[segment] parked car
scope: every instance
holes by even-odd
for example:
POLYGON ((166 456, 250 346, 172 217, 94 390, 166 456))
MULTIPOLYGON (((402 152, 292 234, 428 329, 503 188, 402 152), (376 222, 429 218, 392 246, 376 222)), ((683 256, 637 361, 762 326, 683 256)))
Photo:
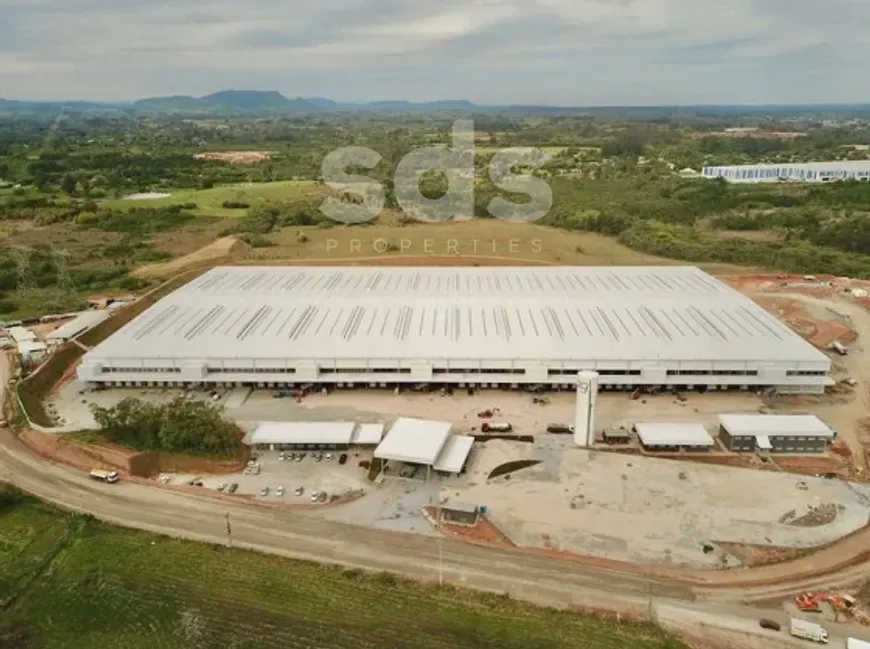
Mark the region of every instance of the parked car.
POLYGON ((312 502, 317 502, 319 494, 315 491, 316 492, 312 492, 311 497, 312 498, 310 498, 312 502))
MULTIPOLYGON (((280 461, 284 461, 285 459, 285 454, 286 453, 283 452, 279 453, 278 460, 280 461)), ((292 458, 292 454, 290 458, 291 460, 292 458)))
POLYGON ((306 453, 300 453, 295 455, 295 461, 300 462, 301 462, 306 455, 306 453))
POLYGON ((238 484, 236 483, 231 483, 227 489, 227 492, 231 494, 236 492, 238 488, 238 484))
POLYGON ((217 491, 221 492, 225 490, 227 486, 227 483, 223 482, 221 482, 217 487, 217 491))
POLYGON ((260 494, 262 496, 267 496, 269 492, 269 487, 267 486, 265 486, 261 489, 260 494))
POLYGON ((348 457, 346 453, 342 453, 339 457, 338 461, 340 465, 346 464, 348 457))
POLYGON ((303 495, 304 493, 304 487, 302 486, 298 486, 294 491, 295 496, 299 497, 303 495))
POLYGON ((321 503, 325 503, 327 499, 327 495, 325 491, 321 491, 317 496, 317 501, 321 503))
POLYGON ((316 462, 320 462, 322 459, 322 454, 318 453, 314 455, 314 459, 316 462))
POLYGON ((781 625, 775 621, 767 618, 763 618, 759 620, 760 626, 765 629, 776 631, 781 631, 781 625))
POLYGON ((279 497, 283 497, 284 493, 284 487, 280 485, 279 485, 276 491, 276 496, 279 497))
POLYGON ((325 458, 327 461, 331 461, 333 457, 331 453, 327 453, 325 457, 325 458))

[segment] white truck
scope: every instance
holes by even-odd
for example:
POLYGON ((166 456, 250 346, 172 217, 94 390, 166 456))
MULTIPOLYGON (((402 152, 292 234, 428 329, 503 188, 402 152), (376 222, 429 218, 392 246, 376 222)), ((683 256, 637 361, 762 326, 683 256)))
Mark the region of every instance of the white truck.
POLYGON ((822 644, 828 644, 829 638, 827 630, 818 624, 813 622, 792 618, 790 622, 790 634, 795 637, 808 640, 822 644))
POLYGON ((108 483, 114 483, 118 481, 119 477, 118 473, 115 471, 109 471, 98 469, 92 469, 89 475, 92 479, 97 480, 108 483))

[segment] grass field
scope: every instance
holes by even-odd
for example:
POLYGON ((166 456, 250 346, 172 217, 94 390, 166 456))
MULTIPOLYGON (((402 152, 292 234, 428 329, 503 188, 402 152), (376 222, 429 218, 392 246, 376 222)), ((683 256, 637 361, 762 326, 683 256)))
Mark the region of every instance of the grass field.
POLYGON ((124 209, 135 207, 156 207, 188 203, 196 203, 198 207, 193 213, 203 216, 238 217, 248 214, 246 209, 228 209, 221 206, 226 201, 252 204, 264 200, 283 200, 297 197, 316 188, 314 181, 280 181, 280 182, 226 185, 204 190, 186 189, 168 192, 171 196, 163 198, 139 200, 133 199, 120 199, 106 200, 99 203, 105 207, 124 209))
POLYGON ((38 570, 38 576, 0 616, 0 644, 6 649, 128 649, 225 648, 244 649, 577 649, 683 649, 683 645, 652 625, 641 623, 618 624, 603 618, 531 607, 504 597, 415 584, 386 574, 372 575, 170 539, 112 527, 84 518, 67 515, 32 500, 0 514, 0 575, 19 574, 10 584, 15 588, 24 572, 38 570), (52 541, 63 544, 47 567, 43 559, 53 557, 52 541))

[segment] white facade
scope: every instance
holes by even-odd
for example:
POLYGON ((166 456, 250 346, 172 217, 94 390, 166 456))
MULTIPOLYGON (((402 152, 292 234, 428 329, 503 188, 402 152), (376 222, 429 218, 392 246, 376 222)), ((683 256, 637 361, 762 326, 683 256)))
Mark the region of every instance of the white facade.
POLYGON ((816 415, 776 415, 754 414, 723 414, 718 416, 719 423, 733 436, 798 436, 834 438, 836 433, 816 415))
POLYGON ((726 388, 774 387, 783 392, 823 392, 831 361, 750 299, 698 269, 690 267, 506 267, 502 268, 216 267, 165 298, 84 355, 77 375, 83 382, 119 385, 185 385, 196 384, 273 386, 317 383, 345 386, 388 386, 406 384, 519 387, 525 384, 573 390, 578 371, 597 371, 600 389, 632 389, 637 385, 726 388))
POLYGON ((782 180, 813 183, 828 182, 835 180, 856 180, 865 181, 870 180, 870 160, 862 161, 838 161, 799 163, 783 163, 704 167, 702 171, 702 177, 709 179, 722 178, 731 183, 751 183, 778 182, 782 180))

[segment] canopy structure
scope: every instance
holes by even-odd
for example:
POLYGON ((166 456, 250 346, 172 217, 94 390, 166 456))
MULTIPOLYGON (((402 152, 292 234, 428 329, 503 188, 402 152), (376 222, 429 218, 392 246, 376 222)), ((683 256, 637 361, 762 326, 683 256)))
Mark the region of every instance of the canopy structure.
POLYGON ((94 310, 92 311, 85 311, 72 320, 53 331, 46 336, 46 340, 57 340, 62 341, 71 339, 93 328, 107 319, 112 313, 104 310, 94 310))
POLYGON ((409 418, 398 418, 374 452, 375 458, 430 466, 434 466, 441 453, 448 441, 452 427, 450 422, 409 418))
POLYGON ((434 465, 434 469, 439 472, 457 474, 461 472, 464 467, 473 445, 474 438, 466 435, 453 435, 448 440, 434 465))
POLYGON ((362 424, 359 427, 353 440, 353 443, 360 446, 375 446, 381 443, 385 426, 382 424, 362 424))
POLYGON ((356 425, 354 422, 261 422, 250 437, 249 444, 255 445, 350 445, 356 425))

